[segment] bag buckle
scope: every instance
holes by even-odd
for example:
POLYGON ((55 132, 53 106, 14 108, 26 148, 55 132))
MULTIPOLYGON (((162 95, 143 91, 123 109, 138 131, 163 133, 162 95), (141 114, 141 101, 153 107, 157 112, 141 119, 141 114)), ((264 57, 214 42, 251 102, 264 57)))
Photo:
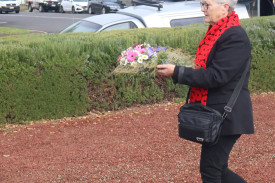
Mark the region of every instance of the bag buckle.
POLYGON ((225 105, 224 110, 228 112, 232 112, 232 108, 228 106, 226 106, 225 105))
POLYGON ((203 142, 204 140, 204 138, 196 137, 196 140, 200 142, 203 142))

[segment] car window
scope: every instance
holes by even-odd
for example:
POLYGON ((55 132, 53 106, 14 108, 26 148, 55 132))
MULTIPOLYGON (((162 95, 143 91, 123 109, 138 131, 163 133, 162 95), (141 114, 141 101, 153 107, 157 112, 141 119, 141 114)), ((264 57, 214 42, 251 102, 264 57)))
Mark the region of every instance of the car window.
POLYGON ((204 21, 204 17, 192 17, 194 18, 189 18, 177 19, 171 20, 170 24, 172 28, 173 27, 180 26, 184 26, 195 23, 203 23, 204 21))
POLYGON ((123 22, 125 23, 121 23, 113 25, 112 25, 104 29, 104 31, 109 30, 118 30, 129 29, 133 29, 138 27, 132 22, 123 22))
POLYGON ((80 21, 70 26, 61 32, 64 33, 81 32, 96 32, 103 26, 90 22, 84 21, 80 21))

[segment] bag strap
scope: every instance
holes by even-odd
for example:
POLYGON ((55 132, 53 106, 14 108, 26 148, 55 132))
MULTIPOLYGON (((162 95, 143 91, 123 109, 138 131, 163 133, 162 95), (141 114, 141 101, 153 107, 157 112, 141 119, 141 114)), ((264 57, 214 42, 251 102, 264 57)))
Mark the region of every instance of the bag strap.
MULTIPOLYGON (((222 116, 224 120, 225 119, 228 113, 232 111, 233 106, 234 106, 236 101, 238 97, 244 82, 245 78, 246 75, 249 69, 250 64, 252 57, 250 56, 244 72, 242 74, 241 78, 238 82, 228 102, 224 108, 225 111, 224 112, 222 116)), ((191 89, 191 87, 189 87, 188 93, 186 99, 186 104, 190 103, 189 102, 189 100, 191 89)))
POLYGON ((190 103, 189 102, 190 95, 191 89, 191 87, 189 87, 189 88, 186 99, 186 104, 190 103))
POLYGON ((225 119, 228 113, 232 111, 233 107, 234 106, 239 95, 245 79, 245 77, 248 72, 251 60, 251 56, 250 56, 244 72, 242 74, 241 78, 237 84, 227 104, 224 108, 225 111, 224 112, 222 117, 224 118, 222 119, 225 119))

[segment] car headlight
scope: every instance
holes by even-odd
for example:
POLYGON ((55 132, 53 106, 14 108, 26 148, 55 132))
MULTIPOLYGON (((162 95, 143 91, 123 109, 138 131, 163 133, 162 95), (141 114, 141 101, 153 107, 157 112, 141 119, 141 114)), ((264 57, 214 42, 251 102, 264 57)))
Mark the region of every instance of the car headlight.
POLYGON ((120 7, 118 6, 110 6, 111 9, 118 9, 120 7))

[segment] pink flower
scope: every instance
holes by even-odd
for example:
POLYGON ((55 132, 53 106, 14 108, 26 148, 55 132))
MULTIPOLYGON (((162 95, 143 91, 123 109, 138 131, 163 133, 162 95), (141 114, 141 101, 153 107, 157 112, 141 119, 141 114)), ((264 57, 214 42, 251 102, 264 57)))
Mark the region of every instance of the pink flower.
POLYGON ((145 48, 137 47, 136 46, 136 50, 140 52, 140 54, 148 53, 147 52, 147 50, 145 48))
POLYGON ((118 62, 120 62, 120 61, 122 57, 122 56, 121 54, 118 58, 118 62))
POLYGON ((131 47, 135 48, 139 46, 140 48, 141 44, 136 44, 131 47))
POLYGON ((136 52, 130 51, 127 56, 127 60, 131 62, 135 61, 136 57, 138 54, 136 52))

